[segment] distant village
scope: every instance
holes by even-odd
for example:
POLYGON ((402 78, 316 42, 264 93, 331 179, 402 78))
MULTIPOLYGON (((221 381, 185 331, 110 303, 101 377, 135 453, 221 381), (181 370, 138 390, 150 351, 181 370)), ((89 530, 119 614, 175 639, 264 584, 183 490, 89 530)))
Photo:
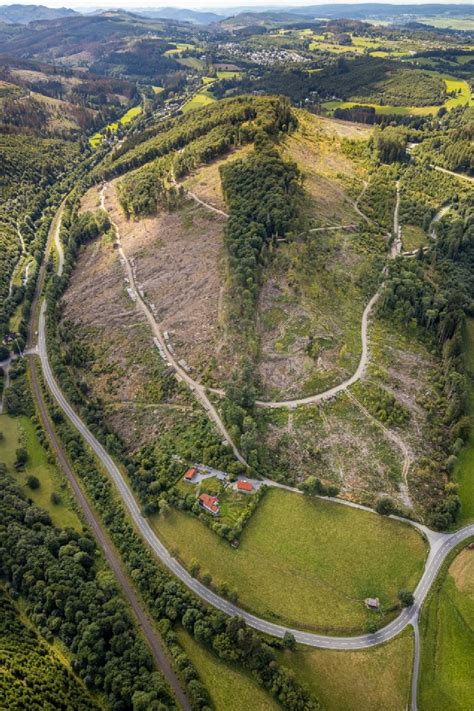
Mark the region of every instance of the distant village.
POLYGON ((312 61, 293 50, 275 47, 258 48, 247 47, 237 43, 223 43, 219 45, 219 50, 234 58, 243 58, 256 64, 263 66, 272 66, 279 63, 304 63, 312 61))

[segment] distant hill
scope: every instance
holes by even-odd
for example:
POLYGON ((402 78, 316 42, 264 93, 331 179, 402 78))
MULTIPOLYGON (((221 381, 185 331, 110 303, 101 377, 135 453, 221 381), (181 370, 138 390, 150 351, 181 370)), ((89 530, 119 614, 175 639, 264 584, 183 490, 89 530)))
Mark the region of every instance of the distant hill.
POLYGON ((194 24, 209 24, 217 22, 222 19, 222 14, 218 14, 213 12, 198 11, 182 8, 167 7, 169 8, 147 9, 134 9, 134 14, 147 18, 154 19, 163 19, 176 20, 182 22, 190 22, 194 24))
POLYGON ((165 20, 150 20, 122 11, 108 11, 98 15, 82 15, 74 13, 72 17, 67 16, 48 21, 30 23, 20 34, 16 33, 13 37, 5 39, 0 31, 0 45, 3 45, 2 51, 12 56, 29 58, 36 57, 46 61, 65 57, 82 52, 87 52, 88 62, 93 63, 95 59, 118 49, 124 49, 130 37, 148 36, 151 32, 156 36, 163 36, 170 32, 170 27, 176 27, 176 22, 165 20))
POLYGON ((63 8, 56 9, 47 7, 40 5, 29 5, 13 4, 11 5, 0 6, 0 21, 9 24, 27 24, 34 21, 50 20, 77 15, 75 11, 71 9, 63 8))
POLYGON ((311 21, 314 16, 310 13, 296 15, 289 11, 281 11, 247 12, 234 15, 220 20, 221 26, 232 31, 236 29, 256 27, 265 27, 270 28, 274 26, 296 24, 304 20, 311 21))
MULTIPOLYGON (((226 14, 222 14, 219 22, 220 26, 230 31, 240 30, 244 28, 259 27, 269 28, 305 22, 325 20, 352 19, 362 21, 367 20, 386 21, 397 24, 414 22, 421 17, 443 17, 447 18, 466 17, 472 12, 470 4, 423 4, 409 5, 377 3, 345 4, 327 4, 292 7, 259 6, 258 8, 228 8, 226 14)), ((216 13, 224 13, 220 9, 216 9, 216 13)), ((427 25, 421 25, 425 30, 427 25)))
POLYGON ((364 3, 358 4, 329 4, 306 6, 286 9, 286 12, 296 15, 308 16, 333 19, 344 18, 358 19, 371 18, 383 19, 404 16, 417 17, 424 16, 445 16, 449 17, 464 16, 472 13, 472 6, 468 4, 405 4, 364 3))
MULTIPOLYGON (((470 4, 397 4, 369 3, 353 4, 328 4, 291 7, 269 5, 256 7, 240 6, 224 8, 216 8, 211 11, 201 11, 184 8, 166 7, 133 9, 133 13, 125 11, 115 13, 148 19, 165 20, 190 23, 197 25, 208 25, 221 23, 231 29, 244 27, 252 25, 269 26, 321 18, 330 19, 346 18, 363 20, 372 19, 409 22, 419 17, 441 16, 446 17, 464 17, 472 11, 470 4)), ((67 8, 50 8, 40 5, 29 5, 13 4, 0 7, 0 24, 27 24, 31 22, 76 17, 82 14, 67 8)), ((99 9, 94 14, 108 14, 99 9)), ((117 7, 121 6, 118 0, 117 7)))

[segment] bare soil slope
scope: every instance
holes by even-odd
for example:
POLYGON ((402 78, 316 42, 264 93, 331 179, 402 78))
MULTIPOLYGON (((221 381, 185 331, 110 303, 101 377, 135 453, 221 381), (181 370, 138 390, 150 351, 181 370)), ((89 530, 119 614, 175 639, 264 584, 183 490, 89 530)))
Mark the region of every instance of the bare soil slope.
MULTIPOLYGON (((171 346, 179 359, 183 359, 197 379, 213 370, 216 359, 223 345, 222 314, 222 286, 225 270, 225 262, 223 252, 223 230, 225 219, 188 200, 182 208, 170 213, 162 212, 156 217, 135 222, 127 220, 119 206, 116 191, 111 189, 107 192, 106 207, 114 221, 118 224, 127 257, 132 258, 136 271, 137 283, 143 288, 148 302, 154 305, 162 332, 167 332, 171 346)), ((228 373, 229 362, 221 359, 222 366, 217 373, 218 378, 224 378, 228 373)))

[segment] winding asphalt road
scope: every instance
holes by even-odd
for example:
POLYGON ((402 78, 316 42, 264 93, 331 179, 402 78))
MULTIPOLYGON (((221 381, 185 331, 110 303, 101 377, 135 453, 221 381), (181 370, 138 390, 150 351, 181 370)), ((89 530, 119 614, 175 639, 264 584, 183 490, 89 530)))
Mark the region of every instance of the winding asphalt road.
POLYGON ((93 451, 110 476, 132 520, 146 542, 160 561, 193 592, 206 602, 225 613, 242 617, 252 627, 262 632, 280 638, 287 632, 291 632, 299 643, 314 647, 341 650, 362 649, 375 646, 394 638, 408 625, 416 625, 419 610, 445 558, 456 545, 474 535, 474 525, 468 526, 452 534, 433 533, 419 524, 413 524, 418 528, 424 530, 430 544, 430 550, 423 574, 414 593, 415 603, 412 607, 404 609, 398 617, 382 629, 373 634, 368 634, 355 637, 334 637, 307 632, 269 622, 250 613, 216 594, 191 575, 169 552, 159 539, 147 520, 142 514, 139 506, 123 474, 105 449, 90 431, 64 396, 52 372, 48 357, 46 342, 45 321, 46 304, 44 300, 40 309, 39 330, 39 352, 44 378, 53 396, 64 413, 93 451))
MULTIPOLYGON (((45 334, 45 318, 46 302, 43 298, 40 310, 38 329, 39 337, 38 348, 32 347, 35 339, 36 315, 45 279, 46 257, 41 265, 32 307, 28 338, 30 365, 29 370, 32 390, 42 424, 47 434, 62 470, 68 481, 85 519, 103 552, 104 556, 133 612, 153 655, 156 665, 171 688, 180 707, 185 711, 191 711, 191 705, 172 666, 161 640, 148 616, 146 608, 140 600, 123 568, 119 557, 100 521, 84 493, 70 465, 61 443, 51 424, 33 358, 39 352, 44 375, 47 383, 46 372, 51 373, 48 359, 40 354, 46 353, 45 334)), ((45 251, 47 256, 54 241, 58 254, 57 276, 62 274, 64 263, 64 254, 59 237, 62 213, 64 208, 64 201, 57 212, 51 226, 45 251)))

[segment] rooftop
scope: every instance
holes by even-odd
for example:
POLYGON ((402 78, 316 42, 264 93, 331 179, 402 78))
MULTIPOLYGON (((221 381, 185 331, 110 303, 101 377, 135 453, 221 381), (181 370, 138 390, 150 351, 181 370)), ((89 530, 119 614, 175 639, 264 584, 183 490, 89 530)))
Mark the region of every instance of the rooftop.
POLYGON ((207 510, 216 515, 219 511, 219 498, 216 496, 212 496, 208 494, 204 493, 199 496, 199 501, 201 505, 207 510))

